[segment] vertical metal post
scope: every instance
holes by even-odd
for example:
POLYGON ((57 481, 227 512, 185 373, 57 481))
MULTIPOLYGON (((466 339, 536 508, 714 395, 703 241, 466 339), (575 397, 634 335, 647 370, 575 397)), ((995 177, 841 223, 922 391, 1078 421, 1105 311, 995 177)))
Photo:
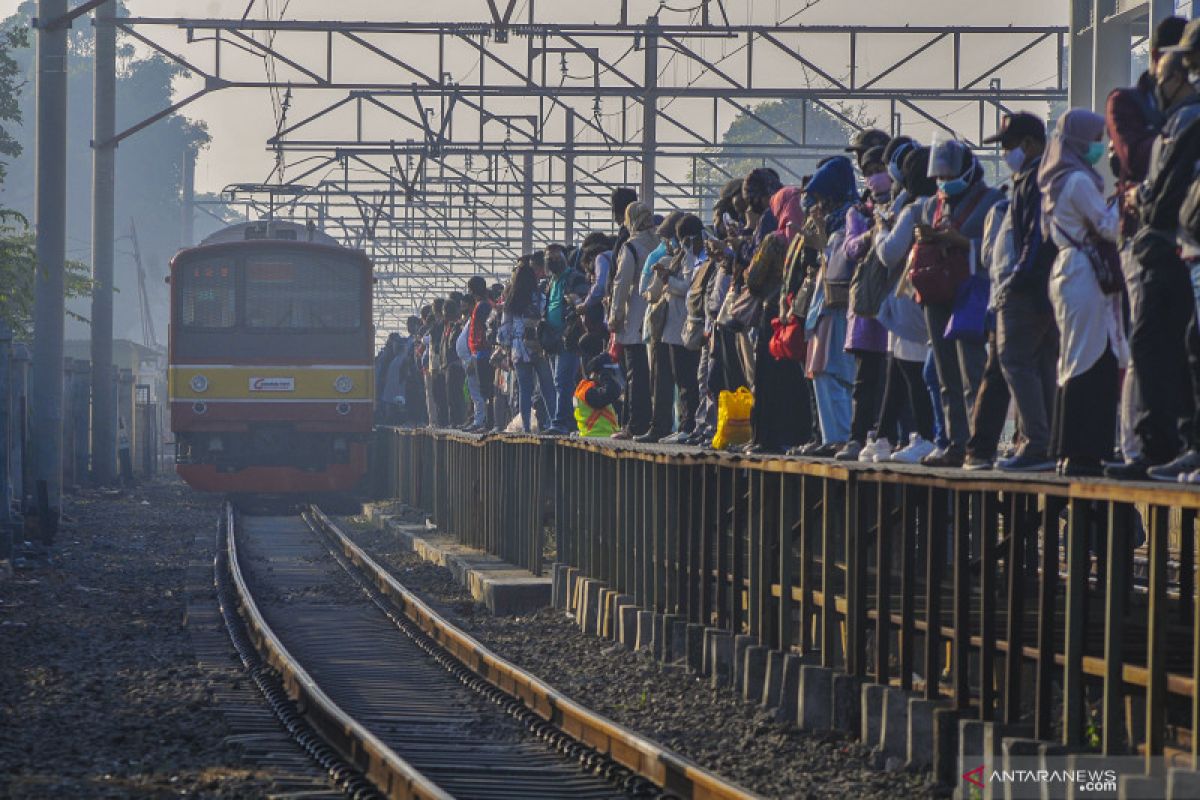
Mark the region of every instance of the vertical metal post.
POLYGON ((1116 0, 1095 0, 1092 31, 1093 37, 1092 54, 1103 54, 1102 58, 1092 58, 1092 87, 1090 107, 1103 115, 1108 95, 1112 89, 1129 85, 1132 61, 1131 46, 1131 29, 1129 23, 1106 19, 1117 11, 1116 0))
MULTIPOLYGON (((50 529, 42 532, 48 541, 56 527, 61 494, 61 470, 63 383, 62 376, 65 303, 64 286, 65 241, 66 231, 67 31, 64 26, 51 29, 39 28, 37 36, 35 217, 37 262, 35 299, 32 392, 32 429, 34 481, 45 481, 47 505, 45 523, 50 529)), ((39 20, 54 20, 67 12, 67 0, 38 0, 39 20)))
POLYGON ((574 111, 568 109, 565 128, 565 141, 569 149, 564 161, 564 231, 563 242, 569 245, 574 239, 576 207, 575 158, 573 147, 575 134, 574 129, 574 111))
POLYGON ((1092 83, 1093 43, 1091 34, 1086 32, 1091 22, 1092 0, 1071 0, 1069 20, 1068 57, 1068 106, 1074 108, 1079 107, 1090 108, 1092 100, 1092 83))
MULTIPOLYGON (((195 170, 197 154, 195 149, 191 147, 186 147, 183 154, 181 197, 181 216, 180 247, 191 247, 194 243, 194 186, 195 170)), ((110 4, 106 3, 105 8, 110 4)))
POLYGON ((641 150, 642 180, 640 198, 647 206, 653 208, 654 202, 656 160, 656 150, 658 54, 658 31, 659 25, 657 17, 652 16, 647 19, 644 38, 644 70, 643 121, 641 150))
POLYGON ((521 254, 530 254, 533 249, 533 177, 534 161, 532 152, 526 152, 523 157, 523 207, 521 237, 521 254))
POLYGON ((116 477, 115 451, 116 447, 115 411, 110 390, 113 358, 113 309, 115 210, 115 145, 108 144, 115 134, 115 0, 110 0, 97 8, 95 24, 93 155, 92 249, 93 284, 91 310, 91 373, 93 412, 92 435, 92 478, 98 484, 112 484, 116 477))

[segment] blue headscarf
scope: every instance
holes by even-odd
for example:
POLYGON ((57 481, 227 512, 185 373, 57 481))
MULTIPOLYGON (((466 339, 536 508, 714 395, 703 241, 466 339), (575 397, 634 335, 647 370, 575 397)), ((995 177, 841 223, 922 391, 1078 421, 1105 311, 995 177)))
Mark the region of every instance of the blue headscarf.
POLYGON ((846 156, 836 156, 827 161, 819 167, 803 189, 807 195, 820 195, 836 202, 854 199, 856 191, 856 181, 853 163, 846 156))

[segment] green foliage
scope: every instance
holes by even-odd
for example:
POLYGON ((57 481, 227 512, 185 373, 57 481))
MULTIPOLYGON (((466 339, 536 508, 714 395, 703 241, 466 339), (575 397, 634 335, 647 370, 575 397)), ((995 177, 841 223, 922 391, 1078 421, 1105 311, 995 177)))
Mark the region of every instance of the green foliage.
MULTIPOLYGON (((7 325, 17 338, 27 337, 31 332, 35 285, 36 250, 35 239, 24 218, 15 212, 0 210, 0 323, 7 325)), ((87 265, 69 259, 66 264, 65 285, 68 299, 90 294, 91 280, 87 265)))
POLYGON ((13 134, 12 125, 20 123, 20 115, 19 93, 23 82, 21 67, 13 56, 13 50, 28 47, 28 29, 23 27, 11 27, 0 30, 0 184, 3 183, 7 170, 7 160, 19 156, 23 148, 13 134))

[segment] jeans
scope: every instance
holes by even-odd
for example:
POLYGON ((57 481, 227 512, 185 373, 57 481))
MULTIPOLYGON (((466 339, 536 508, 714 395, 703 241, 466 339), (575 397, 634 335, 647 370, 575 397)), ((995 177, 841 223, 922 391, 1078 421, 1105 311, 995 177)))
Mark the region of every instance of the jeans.
POLYGON ((933 443, 937 446, 945 449, 949 444, 945 420, 945 410, 941 402, 941 393, 933 353, 931 349, 922 369, 922 377, 929 394, 933 415, 933 443))
POLYGON ((531 431, 531 417, 535 390, 539 385, 543 397, 556 397, 556 391, 553 376, 549 362, 544 358, 538 358, 530 361, 515 361, 515 368, 517 379, 519 412, 524 432, 531 431))
POLYGON ((945 339, 943 334, 951 315, 952 307, 943 305, 927 305, 924 309, 940 388, 941 402, 945 410, 945 421, 951 449, 964 452, 970 435, 969 419, 982 378, 986 361, 986 349, 982 342, 955 341, 945 339))
POLYGON ((820 373, 813 378, 820 426, 823 442, 829 444, 846 442, 850 434, 850 414, 852 403, 852 386, 829 373, 820 373))
POLYGON ((554 357, 553 374, 555 405, 552 418, 552 426, 559 430, 568 432, 574 430, 574 420, 573 397, 578 380, 580 358, 578 354, 564 350, 554 357))
POLYGON ((1012 393, 1024 439, 1020 453, 1040 457, 1050 454, 1051 429, 1050 422, 1056 389, 1056 365, 1059 348, 1059 334, 1052 309, 1038 298, 1015 292, 1008 292, 1001 298, 997 312, 997 347, 1002 371, 1012 393))
POLYGON ((468 391, 472 401, 473 411, 472 424, 477 427, 482 427, 486 422, 486 401, 482 392, 478 369, 477 360, 467 371, 466 375, 468 391))

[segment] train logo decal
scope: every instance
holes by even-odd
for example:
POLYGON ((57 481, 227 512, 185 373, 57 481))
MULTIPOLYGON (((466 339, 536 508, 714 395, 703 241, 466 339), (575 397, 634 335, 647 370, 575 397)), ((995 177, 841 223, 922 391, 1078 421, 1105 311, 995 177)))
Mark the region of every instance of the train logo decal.
POLYGON ((261 392, 291 392, 295 391, 295 379, 292 377, 249 377, 249 390, 261 392))

